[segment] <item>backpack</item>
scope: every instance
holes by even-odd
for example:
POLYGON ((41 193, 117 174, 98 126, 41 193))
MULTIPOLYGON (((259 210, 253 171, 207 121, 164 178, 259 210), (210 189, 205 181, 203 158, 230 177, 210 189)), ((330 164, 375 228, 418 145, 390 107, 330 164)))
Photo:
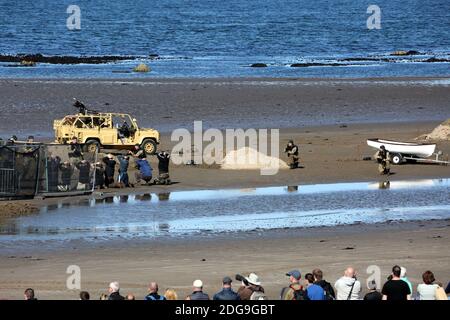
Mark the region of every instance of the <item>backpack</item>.
POLYGON ((304 290, 303 287, 300 289, 296 290, 290 286, 290 287, 294 292, 294 299, 292 300, 309 300, 307 293, 307 290, 304 290))
POLYGON ((268 298, 265 294, 264 292, 258 291, 253 291, 252 295, 250 296, 250 300, 268 300, 268 298))
POLYGON ((448 300, 448 299, 447 295, 444 289, 440 286, 439 285, 436 289, 436 293, 435 294, 436 300, 448 300))
POLYGON ((332 290, 333 290, 330 284, 331 283, 329 283, 325 281, 325 284, 322 288, 324 289, 325 299, 326 300, 335 300, 335 299, 332 294, 332 290))

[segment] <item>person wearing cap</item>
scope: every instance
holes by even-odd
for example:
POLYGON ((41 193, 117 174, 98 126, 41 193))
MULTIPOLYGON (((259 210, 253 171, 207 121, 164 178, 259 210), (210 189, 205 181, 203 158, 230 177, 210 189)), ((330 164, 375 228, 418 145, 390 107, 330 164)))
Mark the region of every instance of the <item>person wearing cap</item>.
POLYGON ((114 179, 116 162, 112 154, 108 154, 107 156, 102 159, 102 160, 105 165, 105 186, 108 187, 114 184, 114 179))
POLYGON ((289 140, 287 145, 284 151, 290 159, 289 167, 292 169, 298 168, 298 163, 299 157, 298 159, 299 149, 297 145, 295 145, 293 140, 289 140))
POLYGON ((203 282, 200 280, 195 280, 193 283, 193 293, 188 296, 188 300, 210 300, 209 297, 209 295, 203 292, 203 282))
POLYGON ((282 300, 306 300, 306 293, 300 283, 301 278, 301 274, 299 270, 293 270, 291 271, 286 273, 286 276, 290 277, 289 278, 289 282, 290 282, 289 286, 282 289, 280 296, 281 301, 282 300))
POLYGON ((232 290, 232 279, 227 276, 223 278, 222 283, 222 290, 218 292, 213 296, 213 300, 240 300, 239 296, 236 292, 232 290))
POLYGON ((261 283, 259 277, 254 273, 250 273, 248 277, 246 277, 243 279, 241 287, 239 288, 237 292, 240 298, 240 300, 265 300, 265 296, 264 289, 261 285, 261 283))
POLYGON ((377 289, 377 285, 375 281, 376 280, 372 280, 367 283, 367 287, 369 290, 369 292, 364 296, 363 300, 381 301, 382 299, 382 295, 377 289))

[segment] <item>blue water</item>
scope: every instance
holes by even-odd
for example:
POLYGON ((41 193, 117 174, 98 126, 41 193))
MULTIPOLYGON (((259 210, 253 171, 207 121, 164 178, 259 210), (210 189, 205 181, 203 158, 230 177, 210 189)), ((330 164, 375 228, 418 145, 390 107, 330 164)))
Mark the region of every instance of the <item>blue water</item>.
POLYGON ((358 77, 379 76, 450 76, 450 63, 418 63, 413 60, 401 58, 396 62, 378 62, 356 63, 341 67, 325 67, 291 68, 289 64, 297 62, 334 62, 343 57, 384 57, 394 50, 415 50, 425 53, 424 58, 433 56, 448 58, 450 53, 450 1, 446 0, 380 0, 376 1, 360 0, 331 1, 327 0, 304 1, 294 0, 230 0, 226 1, 208 0, 189 1, 185 0, 131 1, 78 0, 16 1, 0 0, 0 54, 39 53, 50 55, 137 55, 152 66, 153 72, 143 75, 112 72, 130 70, 136 61, 116 63, 98 66, 59 66, 41 65, 36 68, 9 68, 0 63, 0 77, 199 77, 244 76, 358 77), (69 31, 66 26, 67 6, 76 3, 81 9, 81 31, 69 31), (365 23, 369 15, 365 12, 370 4, 377 4, 381 9, 381 30, 368 30, 365 23), (248 68, 248 64, 256 62, 268 63, 269 67, 260 69, 248 68), (163 60, 153 61, 145 60, 149 54, 159 54, 163 60))

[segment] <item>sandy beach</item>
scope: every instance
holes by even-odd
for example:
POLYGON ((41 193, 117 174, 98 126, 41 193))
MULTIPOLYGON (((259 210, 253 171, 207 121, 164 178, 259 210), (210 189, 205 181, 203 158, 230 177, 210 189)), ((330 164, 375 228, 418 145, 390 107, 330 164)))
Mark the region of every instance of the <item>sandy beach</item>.
POLYGON ((174 288, 182 299, 189 293, 192 280, 199 278, 205 282, 205 291, 211 294, 220 289, 220 281, 224 275, 233 276, 237 273, 246 274, 253 272, 259 273, 269 298, 278 299, 280 290, 287 282, 286 272, 297 267, 304 274, 316 267, 322 268, 326 279, 334 284, 348 265, 355 266, 366 293, 364 283, 368 276, 366 270, 371 264, 381 267, 382 282, 388 276, 393 264, 398 264, 407 267, 409 278, 415 287, 420 283, 422 272, 429 269, 433 271, 437 280, 446 284, 450 276, 449 268, 450 256, 447 246, 450 232, 449 221, 434 221, 375 225, 291 230, 278 230, 262 233, 233 234, 211 239, 203 238, 163 242, 114 241, 106 244, 83 243, 79 241, 67 243, 64 250, 53 249, 43 251, 36 246, 20 253, 0 256, 0 298, 21 299, 25 287, 35 287, 38 299, 77 299, 78 290, 66 290, 66 269, 71 265, 78 265, 81 269, 81 288, 90 292, 92 298, 96 299, 107 290, 108 283, 114 280, 120 281, 123 294, 132 293, 141 300, 146 293, 146 285, 151 281, 158 281, 161 289, 174 288))
MULTIPOLYGON (((448 85, 432 85, 437 79, 397 79, 336 80, 272 79, 190 79, 132 81, 102 80, 0 80, 1 112, 1 136, 34 134, 39 139, 50 141, 52 133, 52 120, 74 111, 71 102, 72 96, 81 99, 94 109, 128 112, 138 118, 140 125, 155 127, 163 132, 161 147, 170 151, 175 142, 170 141, 170 131, 181 126, 192 130, 193 120, 203 120, 207 127, 228 128, 280 128, 280 148, 291 138, 299 144, 302 169, 284 170, 273 176, 262 176, 259 171, 244 170, 234 171, 222 170, 215 166, 171 166, 171 175, 174 185, 102 190, 102 195, 166 191, 284 186, 338 182, 381 181, 375 161, 364 161, 363 157, 372 156, 375 151, 366 145, 366 138, 380 138, 409 141, 430 131, 450 116, 450 91, 448 85)), ((327 280, 334 283, 347 265, 353 265, 359 270, 362 280, 366 278, 365 268, 373 264, 380 266, 384 280, 393 264, 405 265, 414 284, 418 285, 422 271, 432 269, 438 280, 446 284, 450 277, 448 241, 450 233, 448 220, 434 221, 287 230, 275 230, 265 233, 233 234, 204 239, 190 239, 165 242, 124 240, 98 244, 79 242, 69 242, 51 249, 32 248, 26 245, 16 254, 0 251, 0 298, 20 299, 25 288, 34 286, 40 299, 75 299, 78 293, 65 289, 66 267, 74 263, 82 268, 82 289, 90 291, 93 298, 105 291, 108 283, 113 280, 119 280, 125 293, 131 292, 143 298, 148 281, 157 280, 162 288, 175 288, 182 297, 188 293, 193 279, 200 278, 206 283, 206 291, 211 294, 218 289, 222 276, 253 272, 259 273, 269 296, 276 299, 286 281, 285 272, 298 267, 304 273, 321 266, 327 280)), ((437 165, 406 164, 392 167, 391 181, 404 180, 450 178, 450 167, 437 165)), ((30 212, 50 203, 77 201, 79 197, 71 198, 18 201, 1 204, 0 216, 4 219, 30 212), (18 211, 17 206, 23 207, 27 210, 18 211)), ((448 159, 450 144, 438 141, 438 147, 448 159)), ((157 166, 156 158, 149 157, 153 167, 157 166)))

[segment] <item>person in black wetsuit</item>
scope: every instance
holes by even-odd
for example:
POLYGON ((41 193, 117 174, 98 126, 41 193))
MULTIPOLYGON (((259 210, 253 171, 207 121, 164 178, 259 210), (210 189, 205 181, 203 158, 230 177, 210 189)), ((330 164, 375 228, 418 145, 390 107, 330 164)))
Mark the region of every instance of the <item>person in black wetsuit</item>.
POLYGON ((155 183, 160 184, 170 184, 169 173, 170 155, 169 153, 165 151, 161 151, 156 155, 159 161, 158 166, 159 175, 155 182, 155 183))
POLYGON ((112 154, 108 154, 106 158, 105 156, 102 160, 105 165, 105 172, 104 170, 105 176, 105 186, 108 187, 114 184, 114 179, 116 162, 112 154))

